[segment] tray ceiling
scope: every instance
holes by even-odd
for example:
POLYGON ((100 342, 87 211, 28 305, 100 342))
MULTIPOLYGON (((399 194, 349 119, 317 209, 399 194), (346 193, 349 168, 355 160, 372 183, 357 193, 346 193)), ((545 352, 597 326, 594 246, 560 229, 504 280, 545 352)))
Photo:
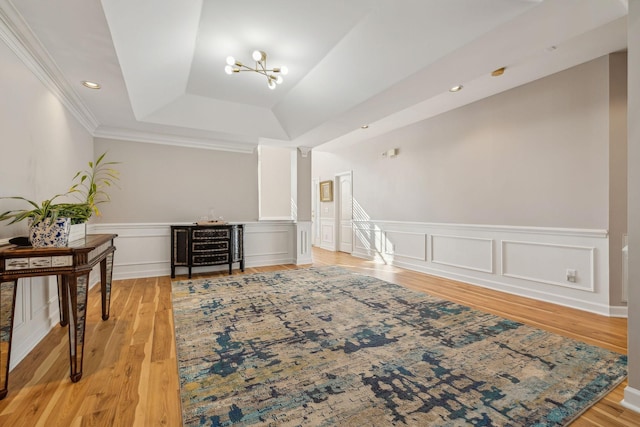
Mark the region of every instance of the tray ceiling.
POLYGON ((288 0, 223 2, 215 0, 106 0, 2 1, 1 8, 11 7, 41 43, 75 97, 95 119, 94 135, 114 138, 245 149, 261 144, 316 147, 351 143, 412 123, 618 50, 626 49, 626 2, 619 0, 395 0, 325 0, 319 3, 288 0), (269 66, 286 65, 291 71, 274 91, 267 88, 266 78, 255 73, 224 74, 225 58, 230 55, 250 65, 253 49, 266 51, 269 66), (84 80, 98 81, 103 87, 98 91, 86 89, 79 84, 84 80), (490 77, 491 71, 504 65, 508 69, 501 78, 490 77), (456 83, 464 85, 464 91, 453 94, 447 90, 456 83), (368 124, 366 132, 359 127, 368 124))

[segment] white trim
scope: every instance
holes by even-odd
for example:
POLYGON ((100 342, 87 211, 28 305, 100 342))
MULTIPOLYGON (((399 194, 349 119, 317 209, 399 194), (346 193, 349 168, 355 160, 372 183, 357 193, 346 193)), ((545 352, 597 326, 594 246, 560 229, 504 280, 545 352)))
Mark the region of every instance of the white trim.
POLYGON ((433 234, 430 237, 430 244, 429 259, 431 263, 451 266, 476 271, 492 274, 494 273, 494 267, 493 269, 494 261, 493 257, 494 247, 494 242, 492 239, 471 237, 451 235, 433 234), (434 247, 433 238, 435 237, 440 237, 453 239, 468 240, 475 240, 489 242, 490 244, 489 262, 491 266, 489 269, 484 269, 476 267, 438 261, 434 259, 434 247))
POLYGON ((611 317, 624 318, 628 318, 628 307, 626 306, 611 306, 609 310, 609 316, 611 317))
POLYGON ((287 216, 284 216, 280 217, 263 217, 259 218, 259 222, 268 221, 293 221, 293 219, 291 216, 285 217, 287 216))
MULTIPOLYGON (((161 276, 168 276, 170 272, 169 250, 170 246, 170 225, 194 224, 193 222, 175 223, 118 223, 108 224, 102 223, 89 225, 89 233, 113 233, 118 234, 115 243, 117 249, 115 254, 113 275, 115 280, 134 278, 161 276)), ((296 230, 297 224, 291 221, 250 221, 240 223, 244 224, 244 235, 245 267, 261 266, 296 263, 296 230)), ((229 267, 225 266, 211 266, 194 268, 192 272, 218 271, 229 267)), ((236 263, 233 268, 238 268, 236 263)))
POLYGON ((621 275, 622 281, 622 294, 621 301, 627 303, 628 301, 628 289, 629 285, 628 270, 628 235, 626 232, 623 236, 623 240, 622 257, 621 275))
POLYGON ((465 282, 513 294, 567 306, 607 316, 624 317, 627 312, 625 306, 611 306, 609 292, 609 237, 605 230, 597 230, 456 224, 355 220, 354 255, 366 259, 383 260, 392 265, 465 282), (421 261, 422 249, 412 240, 404 254, 386 254, 385 247, 390 230, 394 233, 402 233, 427 236, 427 258, 421 261), (455 247, 451 247, 445 258, 440 258, 433 248, 438 239, 433 236, 440 236, 467 239, 490 243, 471 248, 468 253, 462 245, 458 258, 455 247), (535 244, 536 257, 526 258, 509 258, 510 254, 502 251, 507 244, 498 244, 502 242, 522 242, 535 244), (576 268, 585 274, 575 287, 562 283, 566 269, 576 268), (567 258, 561 258, 554 266, 543 261, 555 256, 558 247, 580 249, 568 249, 567 258), (508 262, 517 261, 518 270, 511 270, 508 262))
POLYGON ((311 264, 313 260, 311 247, 312 221, 299 221, 296 225, 296 231, 297 235, 296 240, 296 265, 311 264))
POLYGON ((140 131, 136 130, 99 126, 93 133, 94 137, 106 138, 110 139, 130 141, 191 148, 214 150, 251 154, 255 152, 258 143, 229 141, 217 139, 211 139, 199 138, 140 131))
MULTIPOLYGON (((385 240, 385 247, 384 251, 386 255, 391 255, 391 256, 407 258, 422 261, 426 261, 428 256, 426 248, 428 244, 428 239, 426 233, 414 232, 391 230, 387 230, 384 232, 385 240), (386 246, 386 242, 390 240, 387 236, 391 233, 392 234, 403 234, 408 235, 417 236, 423 239, 423 243, 425 252, 424 257, 417 256, 409 254, 405 254, 396 251, 395 245, 389 250, 386 246)), ((356 227, 354 227, 354 235, 356 231, 356 227)))
POLYGON ((503 276, 526 280, 553 285, 593 292, 595 291, 595 248, 571 245, 552 244, 546 243, 532 242, 509 240, 501 240, 501 248, 502 258, 500 274, 503 276), (504 270, 505 243, 511 243, 525 245, 539 246, 565 248, 585 250, 590 252, 590 261, 589 286, 585 287, 562 282, 542 280, 538 278, 505 273, 504 270))
POLYGON ((600 238, 604 238, 608 237, 608 231, 600 229, 586 229, 564 228, 517 226, 495 225, 473 224, 433 223, 423 222, 399 221, 375 220, 354 220, 354 223, 370 223, 390 225, 396 225, 413 228, 422 227, 435 227, 439 229, 458 230, 488 231, 493 232, 500 231, 514 233, 539 234, 559 236, 570 236, 600 238))
POLYGON ((640 413, 640 390, 633 388, 630 386, 626 386, 624 390, 624 399, 620 402, 622 406, 635 412, 640 413))
MULTIPOLYGON (((546 292, 535 290, 528 290, 524 293, 521 288, 510 284, 477 276, 430 267, 399 261, 394 261, 393 265, 399 267, 432 275, 462 282, 515 295, 524 296, 533 299, 548 302, 566 307, 578 309, 592 313, 602 315, 609 315, 609 307, 602 304, 586 302, 573 298, 560 296, 546 292)), ((371 259, 367 257, 364 257, 354 254, 362 258, 371 259)))

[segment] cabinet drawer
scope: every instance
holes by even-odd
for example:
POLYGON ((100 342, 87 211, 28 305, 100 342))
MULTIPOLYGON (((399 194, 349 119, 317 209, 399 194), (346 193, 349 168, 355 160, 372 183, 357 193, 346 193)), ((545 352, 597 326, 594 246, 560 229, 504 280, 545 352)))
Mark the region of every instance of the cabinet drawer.
POLYGON ((229 250, 229 242, 225 240, 206 240, 202 241, 194 241, 192 245, 192 249, 194 256, 197 252, 208 251, 215 251, 220 252, 225 251, 225 252, 229 250))
POLYGON ((230 239, 230 231, 227 229, 194 229, 193 232, 193 240, 212 239, 230 239))
POLYGON ((228 257, 228 253, 208 253, 204 254, 193 254, 192 261, 193 266, 201 265, 208 265, 217 264, 228 263, 229 258, 228 257))

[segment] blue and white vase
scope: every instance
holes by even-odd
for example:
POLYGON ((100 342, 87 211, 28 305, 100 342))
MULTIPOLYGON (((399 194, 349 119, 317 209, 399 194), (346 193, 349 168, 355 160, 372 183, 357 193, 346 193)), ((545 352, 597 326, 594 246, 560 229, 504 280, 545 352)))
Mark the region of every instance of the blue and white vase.
POLYGON ((34 224, 31 218, 28 219, 29 231, 29 241, 33 247, 63 247, 68 245, 71 219, 59 217, 51 224, 50 218, 49 218, 34 224))

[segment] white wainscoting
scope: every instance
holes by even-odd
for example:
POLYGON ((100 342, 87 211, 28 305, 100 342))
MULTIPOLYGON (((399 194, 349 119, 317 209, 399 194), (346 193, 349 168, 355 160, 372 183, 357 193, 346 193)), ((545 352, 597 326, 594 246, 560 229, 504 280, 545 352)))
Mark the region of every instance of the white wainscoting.
POLYGON ((504 276, 557 286, 568 287, 593 292, 595 288, 595 247, 584 247, 534 242, 514 241, 502 240, 502 275, 504 276), (566 269, 572 269, 577 273, 575 282, 567 281, 566 269), (540 269, 539 265, 544 265, 545 269, 540 269))
POLYGON ((606 230, 593 230, 553 228, 420 223, 392 221, 371 221, 354 221, 355 246, 353 255, 365 258, 378 260, 405 268, 562 305, 609 316, 626 316, 626 307, 611 306, 609 300, 608 234, 606 230), (575 270, 576 281, 568 281, 567 270, 575 270))
POLYGON ((384 250, 386 255, 394 255, 400 257, 422 261, 426 261, 426 234, 421 233, 398 231, 387 231, 386 236, 385 243, 387 243, 384 250))
POLYGON ((312 230, 312 221, 298 221, 296 224, 296 231, 297 235, 296 242, 296 265, 309 264, 313 262, 311 242, 312 230))
POLYGON ((448 235, 439 235, 433 234, 431 237, 431 248, 430 259, 431 263, 446 265, 454 267, 488 273, 493 273, 493 239, 448 235))
POLYGON ((337 245, 335 237, 336 233, 335 231, 336 223, 335 225, 336 219, 333 217, 320 217, 320 228, 321 238, 320 247, 327 250, 333 251, 337 251, 337 245))
POLYGON ((14 368, 37 344, 54 327, 59 323, 59 314, 56 278, 52 277, 36 277, 19 279, 16 291, 16 302, 11 351, 10 370, 14 368))
MULTIPOLYGON (((170 223, 130 223, 126 224, 94 224, 89 227, 89 233, 118 233, 115 243, 117 249, 115 253, 113 276, 115 280, 122 279, 170 275, 170 227, 170 223)), ((258 222, 245 222, 244 239, 245 267, 264 266, 282 264, 295 264, 305 257, 297 255, 297 224, 292 221, 260 221, 258 222)), ((194 268, 193 273, 226 269, 225 265, 194 268)), ((304 254, 307 258, 304 263, 312 263, 310 251, 308 248, 304 254)), ((182 274, 186 269, 177 268, 177 273, 182 274)), ((302 225, 308 236, 309 230, 302 225)), ((233 268, 238 268, 237 263, 233 268)))

